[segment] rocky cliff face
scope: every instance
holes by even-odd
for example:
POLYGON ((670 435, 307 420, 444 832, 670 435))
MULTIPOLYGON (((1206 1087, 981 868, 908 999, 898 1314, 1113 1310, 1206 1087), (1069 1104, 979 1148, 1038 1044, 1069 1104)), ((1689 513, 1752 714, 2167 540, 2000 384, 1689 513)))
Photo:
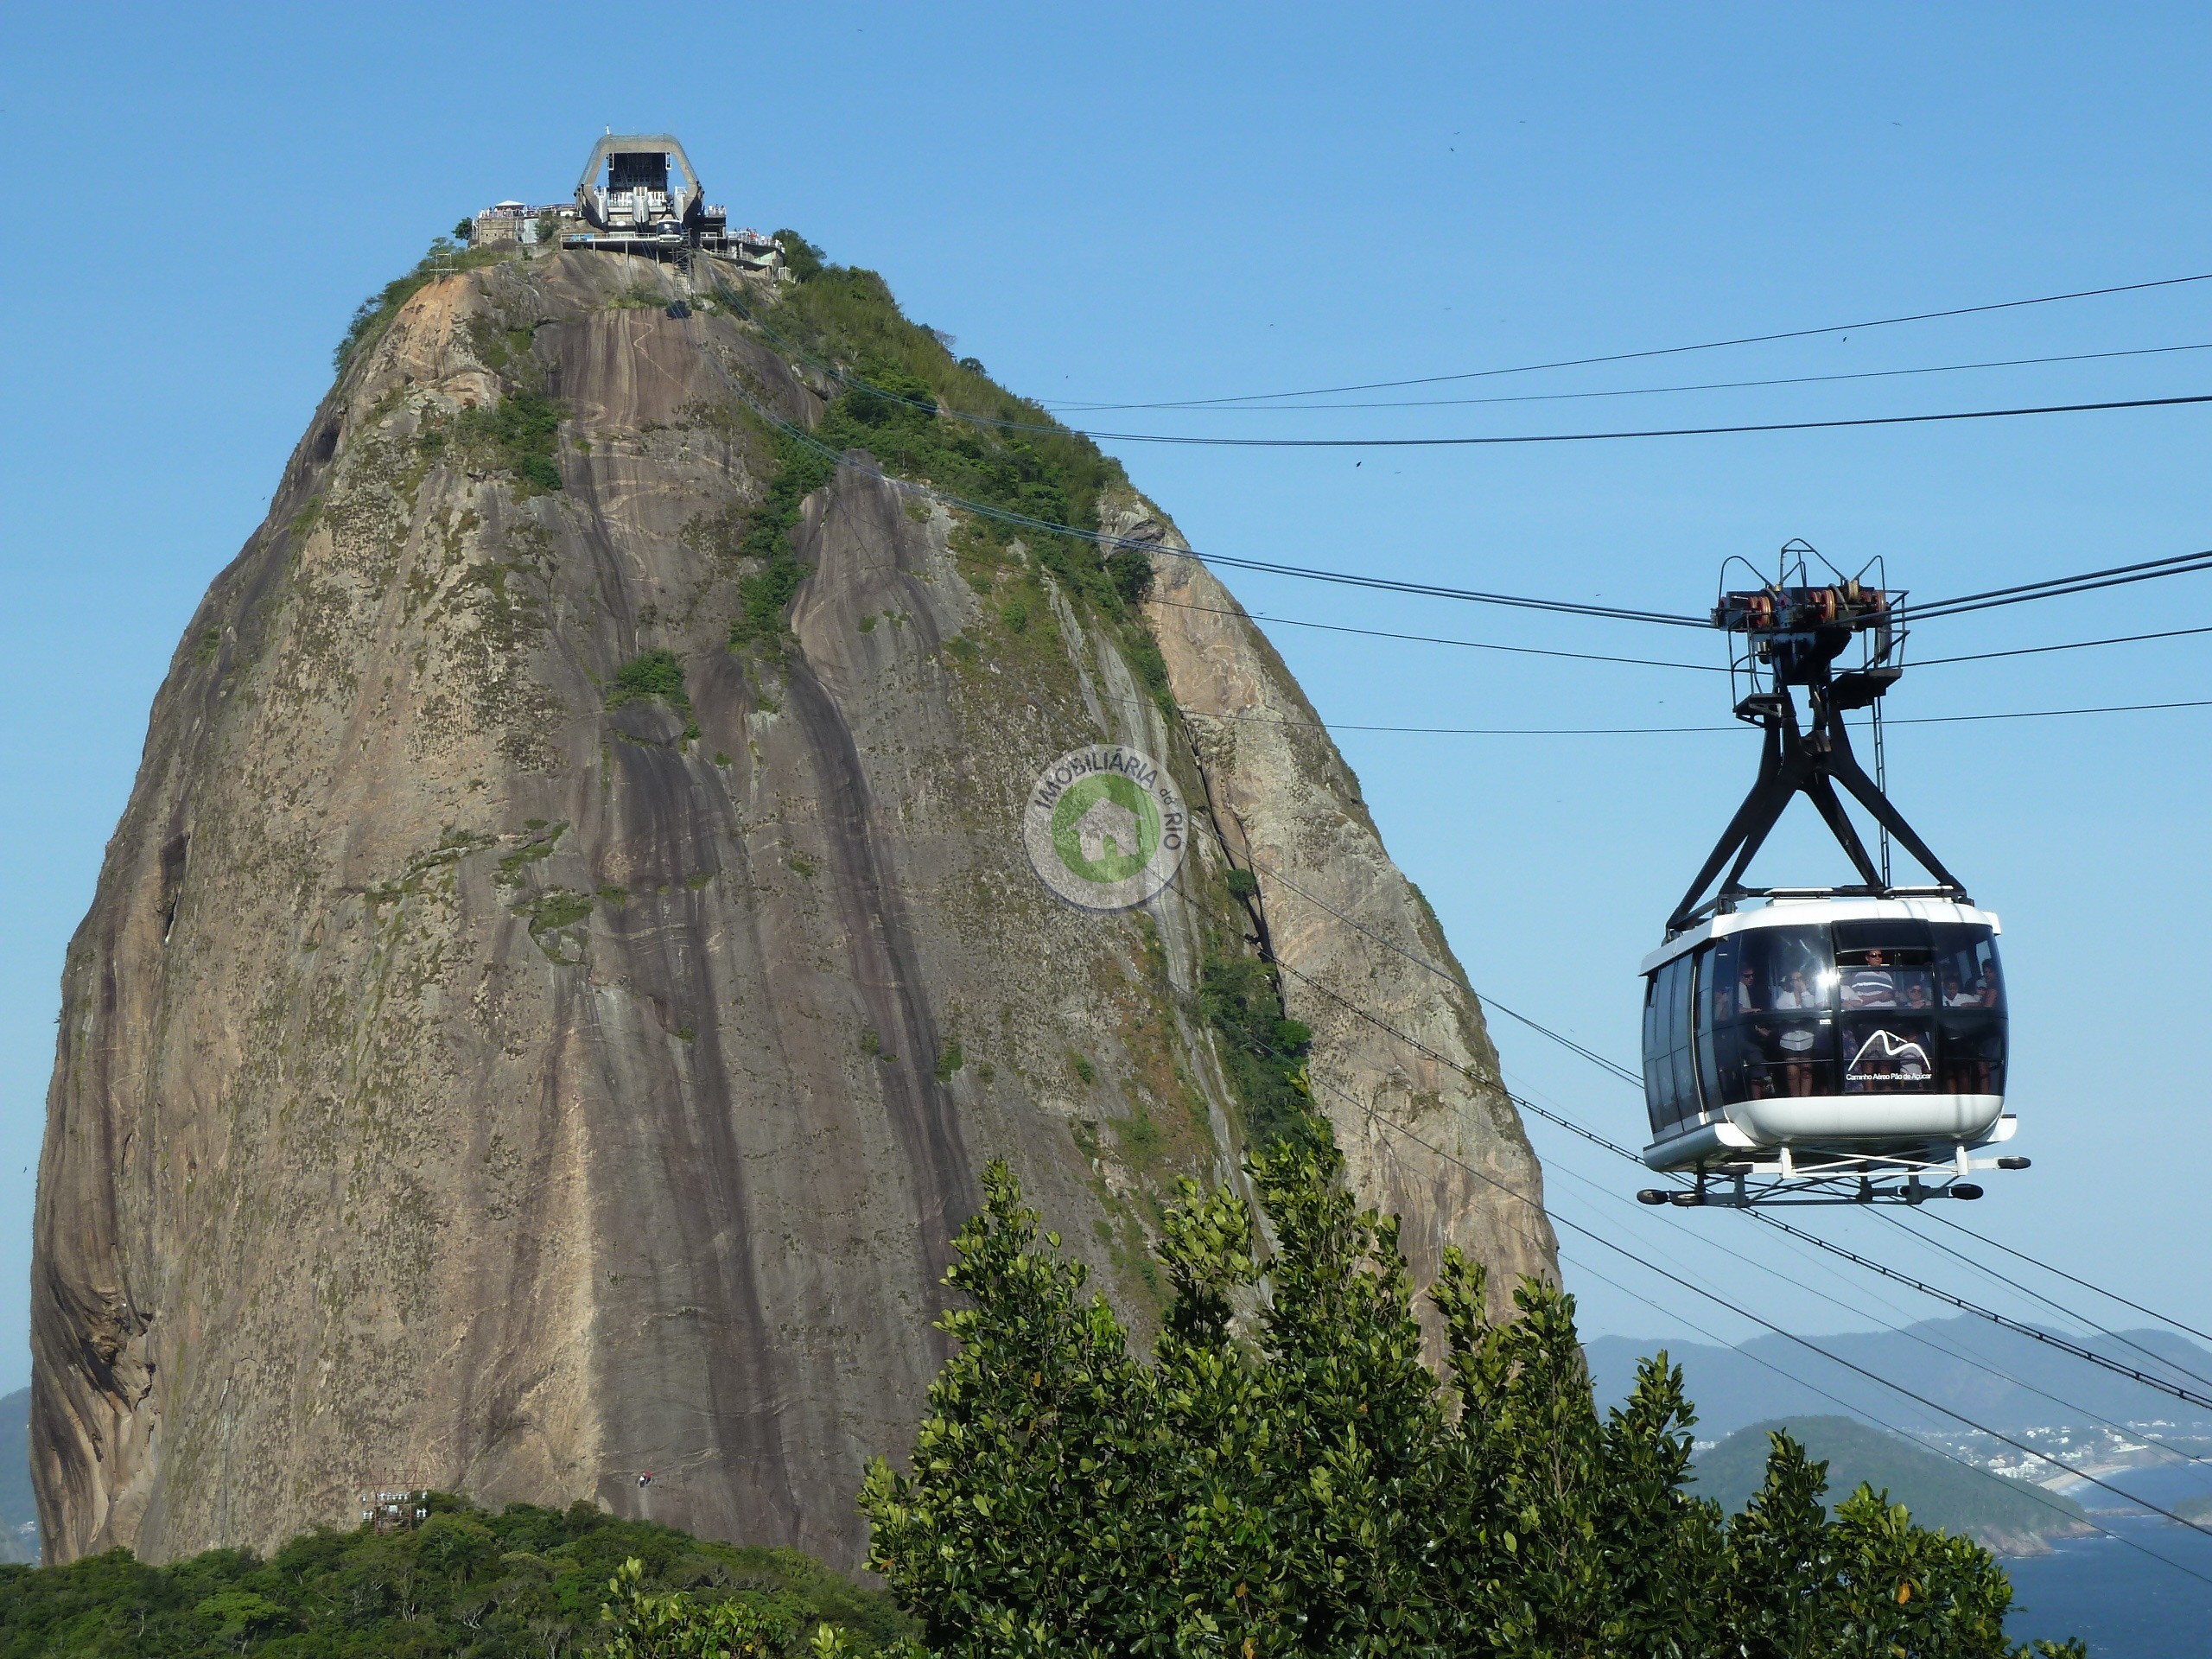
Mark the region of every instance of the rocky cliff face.
POLYGON ((453 275, 423 286, 349 365, 290 464, 268 521, 207 594, 156 700, 141 772, 68 961, 35 1223, 33 1450, 41 1518, 54 1560, 125 1544, 157 1560, 350 1520, 360 1490, 414 1483, 554 1503, 581 1497, 717 1536, 794 1544, 850 1566, 863 1546, 852 1498, 865 1456, 903 1451, 938 1361, 939 1279, 983 1160, 999 1155, 1140 1325, 1157 1310, 1141 1248, 1175 1175, 1234 1171, 1243 1109, 1193 994, 1208 958, 1248 949, 1224 871, 1251 860, 1293 1012, 1315 1027, 1311 1072, 1363 1194, 1402 1213, 1419 1269, 1456 1240, 1510 1276, 1554 1267, 1541 1216, 1372 1122, 1380 1111, 1531 1198, 1540 1183, 1471 995, 1408 959, 1451 963, 1434 920, 1385 854, 1352 779, 1272 651, 1147 503, 1116 490, 1101 512, 1161 547, 1146 615, 1180 721, 1129 659, 1136 623, 1089 606, 1022 546, 971 536, 963 515, 888 484, 856 454, 798 505, 790 538, 806 569, 779 626, 733 650, 730 622, 761 603, 761 559, 743 534, 774 501, 777 446, 740 399, 811 424, 831 388, 722 307, 671 316, 676 277, 602 256, 565 253, 453 275), (1135 743, 1172 764, 1205 817, 1178 884, 1141 909, 1099 916, 1065 906, 1029 871, 1018 826, 1026 787, 1052 756, 1101 738, 1135 743), (1478 1083, 1391 1039, 1344 1003, 1407 1029, 1478 1083))

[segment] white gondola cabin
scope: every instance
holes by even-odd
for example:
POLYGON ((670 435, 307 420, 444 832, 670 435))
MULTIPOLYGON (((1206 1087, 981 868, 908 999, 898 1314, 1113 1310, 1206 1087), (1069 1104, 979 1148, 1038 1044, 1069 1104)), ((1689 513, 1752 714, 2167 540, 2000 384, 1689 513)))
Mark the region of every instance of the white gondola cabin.
POLYGON ((1995 915, 1940 898, 1777 898, 1762 907, 1713 916, 1669 941, 1644 961, 1643 1073, 1652 1141, 1643 1158, 1656 1171, 1693 1171, 1746 1165, 1808 1176, 1838 1162, 1965 1175, 1973 1151, 2009 1138, 2014 1122, 2003 1113, 2007 1022, 1995 915))

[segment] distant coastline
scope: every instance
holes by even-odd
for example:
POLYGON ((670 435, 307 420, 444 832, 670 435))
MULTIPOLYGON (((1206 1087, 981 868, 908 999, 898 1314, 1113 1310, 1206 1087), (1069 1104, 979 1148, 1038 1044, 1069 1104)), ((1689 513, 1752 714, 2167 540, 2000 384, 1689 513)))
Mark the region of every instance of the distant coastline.
POLYGON ((1697 1495, 1715 1498, 1732 1511, 1739 1509, 1762 1480, 1771 1431, 1784 1430, 1806 1447, 1809 1456, 1829 1464, 1827 1503, 1831 1509, 1863 1483, 1907 1507, 1916 1522, 1972 1538, 1999 1555, 2018 1558, 2050 1554, 2055 1541, 2092 1535, 2096 1529, 2083 1508, 2070 1497, 1966 1465, 1904 1438, 1838 1414, 1777 1419, 1747 1426, 1699 1453, 1694 1463, 1697 1495))
POLYGON ((36 1563, 40 1552, 35 1510, 29 1466, 28 1421, 30 1392, 28 1386, 0 1397, 0 1563, 36 1563))

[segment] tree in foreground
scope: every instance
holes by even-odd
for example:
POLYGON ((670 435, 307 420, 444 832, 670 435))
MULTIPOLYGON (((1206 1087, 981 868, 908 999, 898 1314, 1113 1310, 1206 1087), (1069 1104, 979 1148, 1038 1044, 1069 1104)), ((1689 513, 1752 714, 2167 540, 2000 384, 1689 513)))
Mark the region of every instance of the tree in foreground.
POLYGON ((318 1529, 294 1539, 265 1560, 245 1550, 220 1549, 165 1565, 137 1561, 120 1549, 60 1567, 0 1566, 0 1659, 223 1659, 265 1654, 275 1659, 577 1659, 601 1653, 632 1659, 749 1659, 763 1655, 849 1659, 912 1653, 911 1624, 886 1598, 794 1550, 737 1547, 645 1522, 620 1520, 581 1501, 565 1512, 515 1503, 495 1514, 449 1494, 428 1493, 419 1501, 428 1517, 391 1531, 318 1529))
POLYGON ((963 1229, 950 1281, 964 1300, 942 1323, 959 1345, 933 1387, 907 1476, 873 1464, 860 1501, 873 1524, 871 1563, 922 1624, 925 1645, 941 1655, 1376 1655, 1869 1656, 1910 1659, 2083 1654, 2080 1643, 2010 1648, 2001 1629, 2012 1592, 2002 1570, 1978 1544, 1923 1529, 1863 1486, 1828 1515, 1821 1504, 1826 1468, 1776 1434, 1763 1490, 1734 1517, 1688 1491, 1693 1411, 1664 1353, 1643 1363, 1632 1398, 1600 1417, 1574 1331, 1573 1298, 1535 1280, 1518 1287, 1510 1323, 1488 1318, 1483 1270, 1452 1251, 1432 1292, 1448 1338, 1445 1379, 1427 1369, 1395 1223, 1358 1210, 1343 1186, 1341 1157, 1325 1138, 1279 1143, 1249 1168, 1274 1244, 1263 1269, 1246 1202, 1187 1182, 1157 1249, 1175 1294, 1148 1364, 1130 1353, 1125 1329, 1031 1210, 1003 1164, 986 1173, 986 1209, 963 1229))

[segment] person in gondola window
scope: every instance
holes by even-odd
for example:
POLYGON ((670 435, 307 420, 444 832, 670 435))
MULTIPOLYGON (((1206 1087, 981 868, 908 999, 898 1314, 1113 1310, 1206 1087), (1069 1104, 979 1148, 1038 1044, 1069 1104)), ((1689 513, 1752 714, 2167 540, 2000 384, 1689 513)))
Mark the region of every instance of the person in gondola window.
POLYGON ((1735 991, 1736 1013, 1745 1014, 1760 1012, 1757 1000, 1756 986, 1758 969, 1748 963, 1740 969, 1735 991))
POLYGON ((1792 970, 1788 975, 1782 988, 1776 994, 1774 1005, 1777 1010, 1811 1010, 1817 1006, 1815 996, 1809 986, 1803 970, 1792 970))
POLYGON ((1842 1006, 1847 1010, 1895 1007, 1897 1004, 1896 982, 1883 950, 1871 949, 1865 953, 1865 964, 1845 973, 1842 987, 1842 1006))
POLYGON ((1964 987, 1956 970, 1946 969, 1942 973, 1940 982, 1942 1005, 1947 1008, 1978 1007, 1983 1005, 1982 996, 1978 990, 1970 990, 1964 987))
POLYGON ((1816 1039, 1815 1030, 1806 1024, 1793 1024, 1782 1030, 1778 1043, 1783 1054, 1783 1079, 1786 1094, 1796 1097, 1808 1096, 1813 1093, 1810 1058, 1816 1039))
MULTIPOLYGON (((1809 1023, 1792 1021, 1783 1026, 1778 1035, 1778 1046, 1782 1052, 1782 1082, 1785 1093, 1801 1098, 1813 1093, 1811 1055, 1816 1043, 1816 1033, 1809 1023)), ((1774 995, 1774 1006, 1777 1012, 1809 1012, 1820 1005, 1803 969, 1791 970, 1774 995)))

